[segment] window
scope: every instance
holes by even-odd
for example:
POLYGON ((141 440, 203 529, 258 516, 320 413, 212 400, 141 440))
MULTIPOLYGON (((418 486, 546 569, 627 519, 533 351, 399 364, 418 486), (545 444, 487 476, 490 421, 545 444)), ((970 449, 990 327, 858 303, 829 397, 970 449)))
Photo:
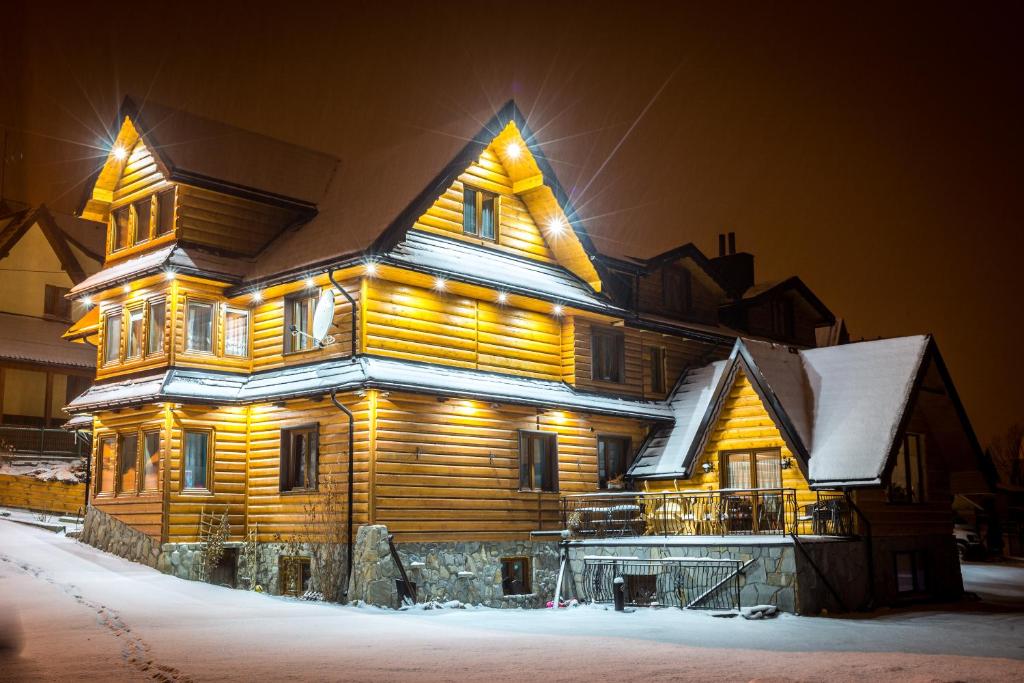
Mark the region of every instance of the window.
POLYGON ((305 426, 281 430, 280 467, 280 491, 315 490, 317 486, 318 425, 307 425, 305 426))
POLYGON ((166 304, 164 299, 151 300, 148 305, 147 338, 147 355, 154 354, 158 354, 164 352, 165 336, 165 326, 166 304))
POLYGON ((126 357, 128 359, 141 357, 142 353, 143 324, 144 316, 144 311, 141 307, 128 311, 127 341, 126 348, 126 357))
POLYGON ((778 489, 782 488, 781 456, 778 450, 755 452, 726 452, 721 454, 721 465, 720 469, 722 488, 733 489, 778 489))
POLYGON ((311 578, 311 563, 310 558, 300 557, 280 557, 279 562, 280 590, 281 595, 300 597, 309 590, 311 578))
POLYGON ((160 438, 160 431, 148 431, 143 433, 142 489, 146 491, 152 491, 159 490, 160 438))
POLYGON ((131 215, 130 208, 126 206, 113 211, 111 219, 113 233, 111 243, 112 251, 116 251, 131 246, 131 215))
POLYGON ((183 489, 209 489, 209 458, 210 432, 203 431, 184 430, 184 437, 185 446, 182 485, 183 489))
POLYGON ((897 593, 926 593, 926 564, 923 551, 913 551, 911 552, 898 552, 894 553, 897 593))
POLYGON ((186 350, 197 352, 213 352, 213 304, 201 302, 189 301, 187 305, 187 323, 186 350))
POLYGON ((650 386, 653 393, 660 394, 666 392, 666 353, 664 347, 653 346, 648 348, 648 361, 650 377, 650 386))
POLYGON ((149 239, 151 227, 152 199, 150 195, 133 203, 133 208, 135 216, 135 236, 134 243, 138 244, 149 239))
POLYGON ((501 558, 502 591, 504 595, 523 595, 531 593, 531 580, 529 558, 523 557, 501 558))
POLYGON ((69 289, 48 284, 45 285, 44 304, 44 317, 64 321, 70 321, 71 315, 71 302, 65 297, 68 293, 69 289))
POLYGON ((115 441, 113 437, 104 437, 99 442, 97 453, 96 473, 97 477, 97 493, 112 493, 114 490, 116 459, 115 450, 115 441))
POLYGON ((771 299, 772 334, 779 338, 786 339, 792 339, 795 333, 794 326, 794 308, 792 300, 785 298, 771 299))
POLYGON ((225 314, 224 343, 224 355, 244 357, 248 356, 249 316, 248 310, 236 309, 227 309, 225 314))
POLYGON ((524 430, 520 432, 520 489, 525 490, 553 491, 558 491, 557 440, 556 434, 548 432, 533 432, 524 430))
POLYGON ((285 300, 285 334, 284 347, 285 353, 303 351, 313 348, 313 341, 310 335, 313 315, 317 301, 317 296, 305 294, 297 297, 290 297, 285 300))
POLYGON ((599 481, 598 485, 600 489, 607 489, 609 480, 621 482, 629 466, 631 441, 629 437, 611 436, 599 436, 597 440, 598 456, 598 471, 599 481))
POLYGON ((137 491, 138 447, 138 437, 135 433, 120 435, 118 445, 118 491, 122 493, 137 491))
POLYGON ((466 186, 464 190, 463 225, 464 234, 495 241, 496 235, 498 198, 495 194, 466 186))
POLYGON ((122 317, 121 312, 118 311, 107 314, 104 319, 104 363, 108 364, 118 362, 120 355, 121 327, 122 317))
POLYGON ((889 502, 898 503, 919 503, 926 501, 925 480, 924 472, 925 466, 924 440, 922 434, 906 433, 901 441, 890 479, 888 495, 889 502))
POLYGON ((174 188, 161 192, 156 195, 156 217, 155 234, 158 236, 170 233, 173 229, 174 217, 174 207, 175 193, 174 188))
POLYGON ((620 331, 595 329, 592 335, 592 379, 602 381, 620 383, 624 382, 624 336, 620 331))
POLYGON ((668 267, 663 270, 663 302, 666 309, 674 313, 689 313, 692 309, 692 286, 691 273, 686 269, 668 267))

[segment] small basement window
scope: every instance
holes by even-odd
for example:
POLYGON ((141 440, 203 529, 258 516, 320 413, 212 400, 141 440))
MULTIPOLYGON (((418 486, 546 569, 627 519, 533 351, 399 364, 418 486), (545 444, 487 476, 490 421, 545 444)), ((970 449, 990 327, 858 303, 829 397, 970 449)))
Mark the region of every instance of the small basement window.
POLYGON ((467 186, 464 186, 463 233, 489 240, 495 240, 497 236, 497 215, 498 199, 495 194, 467 186))
POLYGON ((317 489, 318 425, 307 425, 281 430, 280 463, 280 491, 311 491, 317 489))
POLYGON ((309 557, 286 557, 279 557, 280 595, 300 597, 310 589, 311 573, 311 562, 309 557))
POLYGON ((503 595, 523 595, 531 593, 531 583, 530 562, 529 558, 523 557, 501 558, 502 582, 503 595))
POLYGON ((926 593, 926 565, 923 551, 912 551, 910 552, 898 552, 894 553, 897 593, 904 594, 926 593))
POLYGON ((623 576, 624 580, 625 602, 628 604, 642 606, 651 604, 657 602, 657 575, 630 575, 628 574, 623 576))

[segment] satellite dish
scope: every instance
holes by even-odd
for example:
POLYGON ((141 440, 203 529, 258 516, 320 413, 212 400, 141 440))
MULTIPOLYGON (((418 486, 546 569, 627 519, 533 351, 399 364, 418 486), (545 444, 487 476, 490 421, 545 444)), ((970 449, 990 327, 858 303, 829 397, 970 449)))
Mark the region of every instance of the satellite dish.
POLYGON ((328 339, 328 331, 333 322, 335 307, 335 299, 333 290, 327 289, 322 291, 316 305, 313 317, 312 326, 312 335, 319 345, 330 343, 334 339, 328 339))

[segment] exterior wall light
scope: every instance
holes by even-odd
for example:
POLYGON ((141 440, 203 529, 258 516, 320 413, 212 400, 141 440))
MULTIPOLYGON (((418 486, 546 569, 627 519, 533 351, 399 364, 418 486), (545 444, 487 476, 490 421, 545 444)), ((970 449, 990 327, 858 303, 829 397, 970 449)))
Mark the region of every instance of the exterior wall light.
POLYGON ((786 457, 781 460, 780 465, 781 469, 789 469, 793 463, 790 458, 786 457))
POLYGON ((714 470, 713 464, 709 463, 710 462, 706 462, 702 464, 702 469, 705 474, 707 474, 714 470))
POLYGON ((505 149, 506 155, 512 160, 517 160, 520 156, 522 151, 520 145, 516 142, 510 142, 505 149))

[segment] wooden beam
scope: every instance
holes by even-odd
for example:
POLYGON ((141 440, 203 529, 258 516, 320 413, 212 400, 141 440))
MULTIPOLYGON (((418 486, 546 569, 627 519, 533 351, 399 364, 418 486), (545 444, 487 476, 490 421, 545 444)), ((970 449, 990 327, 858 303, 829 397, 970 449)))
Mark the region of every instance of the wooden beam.
POLYGON ((536 188, 542 186, 544 182, 543 174, 538 173, 513 182, 513 194, 520 194, 536 188))
POLYGON ((47 370, 46 375, 45 395, 44 416, 44 427, 50 427, 50 423, 52 416, 53 381, 53 373, 47 370))

